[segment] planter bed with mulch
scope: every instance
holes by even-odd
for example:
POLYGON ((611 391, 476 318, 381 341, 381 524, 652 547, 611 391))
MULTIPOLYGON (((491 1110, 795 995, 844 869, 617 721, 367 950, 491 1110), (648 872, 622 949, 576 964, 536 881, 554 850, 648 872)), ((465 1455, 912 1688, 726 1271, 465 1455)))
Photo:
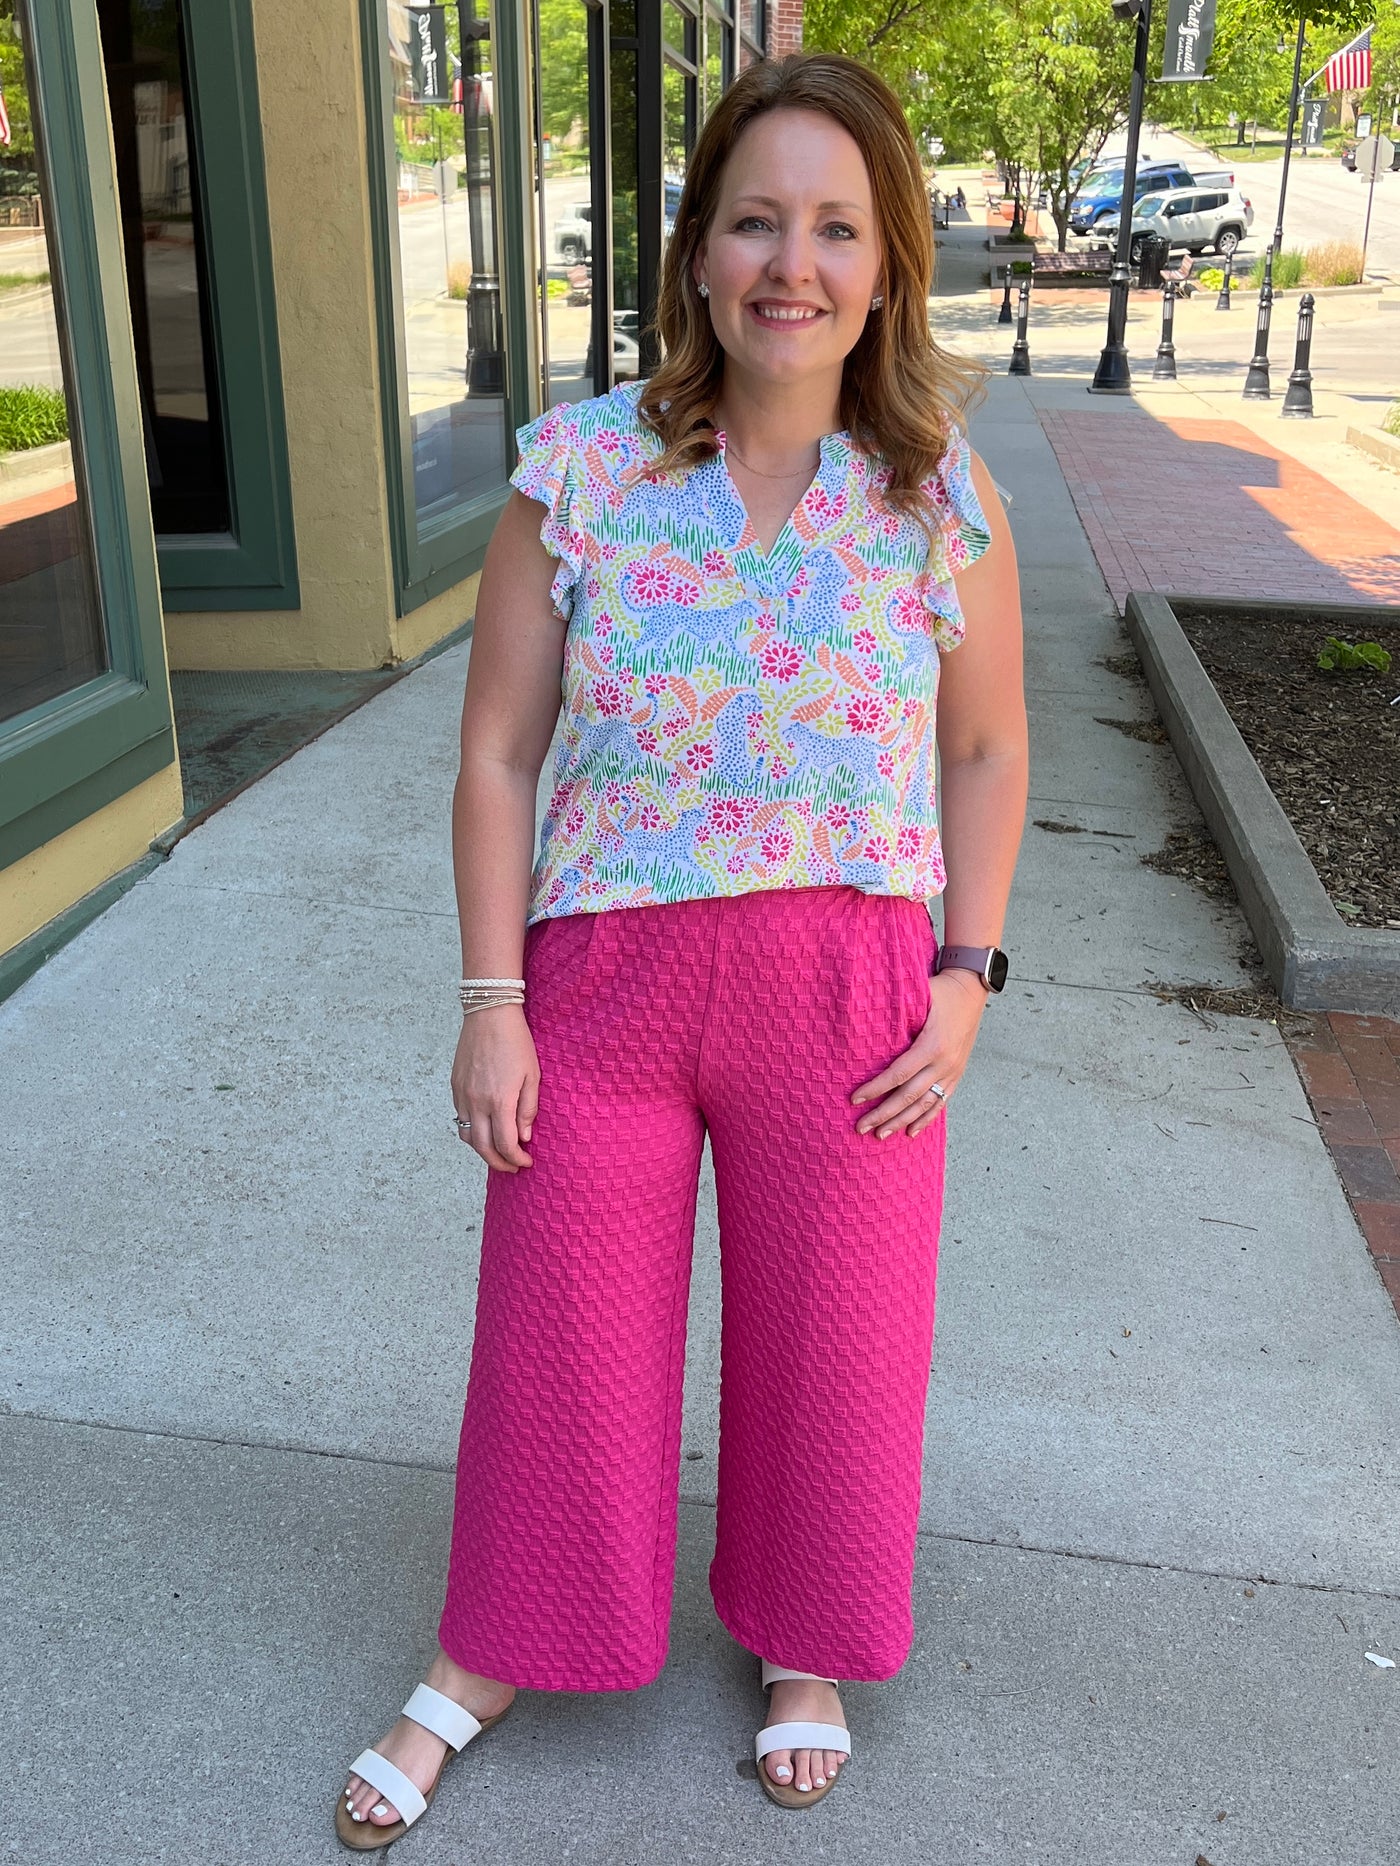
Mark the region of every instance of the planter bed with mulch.
POLYGON ((1296 1008, 1400 1015, 1400 701, 1400 611, 1373 607, 1326 611, 1286 602, 1249 605, 1207 598, 1133 594, 1126 620, 1156 702, 1194 793, 1220 848, 1280 999, 1296 1008), (1329 635, 1351 642, 1378 641, 1392 653, 1390 672, 1326 673, 1316 663, 1329 635))

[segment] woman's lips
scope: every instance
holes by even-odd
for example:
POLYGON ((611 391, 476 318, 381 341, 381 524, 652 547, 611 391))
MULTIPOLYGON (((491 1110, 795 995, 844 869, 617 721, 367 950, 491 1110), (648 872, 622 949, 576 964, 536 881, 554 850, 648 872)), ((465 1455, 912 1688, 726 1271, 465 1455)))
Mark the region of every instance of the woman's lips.
POLYGON ((774 303, 749 302, 746 308, 758 322, 767 327, 800 328, 811 325, 827 314, 823 311, 809 306, 786 306, 774 303))

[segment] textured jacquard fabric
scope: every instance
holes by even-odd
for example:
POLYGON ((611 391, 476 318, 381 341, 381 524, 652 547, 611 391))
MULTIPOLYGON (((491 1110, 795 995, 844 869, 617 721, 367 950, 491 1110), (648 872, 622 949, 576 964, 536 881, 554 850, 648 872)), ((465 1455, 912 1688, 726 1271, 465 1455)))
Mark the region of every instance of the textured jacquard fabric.
POLYGON ((682 474, 635 478, 662 448, 636 411, 643 384, 630 382, 587 402, 555 408, 519 430, 520 459, 511 483, 545 508, 540 536, 559 562, 551 597, 568 626, 563 657, 563 725, 530 893, 527 920, 779 888, 838 885, 926 900, 945 886, 934 783, 939 656, 961 642, 965 625, 953 578, 990 543, 961 430, 923 490, 940 541, 933 551, 916 521, 888 505, 889 468, 855 448, 845 430, 822 437, 818 473, 768 554, 763 552, 727 466, 727 435, 717 430, 718 452, 682 474))
POLYGON ((638 1688, 666 1663, 676 1548, 686 1324, 699 1170, 708 1128, 717 1189, 722 1280, 720 1428, 715 1552, 708 1579, 717 1616, 742 1646, 782 1666, 848 1681, 890 1678, 908 1656, 944 1163, 944 1116, 913 1138, 858 1134, 850 1093, 908 1048, 927 1018, 935 933, 922 904, 845 886, 725 897, 542 920, 525 933, 526 1010, 542 1071, 528 1169, 488 1176, 473 1346, 457 1468, 455 1521, 440 1642, 460 1666, 528 1689, 581 1691, 638 1688))

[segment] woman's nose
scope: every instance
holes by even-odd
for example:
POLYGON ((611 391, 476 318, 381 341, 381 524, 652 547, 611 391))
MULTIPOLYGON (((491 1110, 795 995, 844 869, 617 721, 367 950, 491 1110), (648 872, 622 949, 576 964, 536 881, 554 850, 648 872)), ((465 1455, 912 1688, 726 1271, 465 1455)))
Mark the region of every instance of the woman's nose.
POLYGON ((814 250, 810 237, 795 229, 782 238, 770 262, 770 271, 774 277, 789 282, 798 282, 811 279, 815 274, 814 250))

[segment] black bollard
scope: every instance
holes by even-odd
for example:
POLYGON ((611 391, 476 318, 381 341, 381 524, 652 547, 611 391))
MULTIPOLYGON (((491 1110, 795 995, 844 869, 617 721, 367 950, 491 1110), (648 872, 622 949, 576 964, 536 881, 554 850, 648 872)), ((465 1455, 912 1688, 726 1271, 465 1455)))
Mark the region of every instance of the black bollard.
POLYGON ((1177 374, 1173 339, 1174 317, 1175 285, 1169 280, 1163 283, 1163 299, 1161 340, 1158 347, 1153 373, 1153 380, 1177 380, 1177 374))
POLYGON ((1243 399, 1271 399, 1268 347, 1272 306, 1272 274, 1273 252, 1271 247, 1266 253, 1265 274, 1260 293, 1256 334, 1255 353, 1249 364, 1247 378, 1242 393, 1243 399))
POLYGON ((1027 331, 1030 288, 1029 278, 1021 282, 1018 299, 1017 332, 1008 369, 1009 374, 1027 376, 1032 374, 1027 338, 1027 331))
POLYGON ((1294 363, 1281 410, 1282 417, 1309 418, 1314 415, 1310 353, 1313 323, 1314 299, 1312 293, 1305 293, 1300 301, 1294 363))
POLYGON ((1005 279, 1003 299, 997 321, 999 325, 1013 323, 1013 316, 1011 306, 1011 292, 1012 266, 1008 263, 1005 269, 1005 279))
POLYGON ((1221 290, 1215 308, 1219 310, 1229 310, 1231 306, 1231 283, 1234 252, 1232 248, 1225 256, 1224 271, 1221 290))

